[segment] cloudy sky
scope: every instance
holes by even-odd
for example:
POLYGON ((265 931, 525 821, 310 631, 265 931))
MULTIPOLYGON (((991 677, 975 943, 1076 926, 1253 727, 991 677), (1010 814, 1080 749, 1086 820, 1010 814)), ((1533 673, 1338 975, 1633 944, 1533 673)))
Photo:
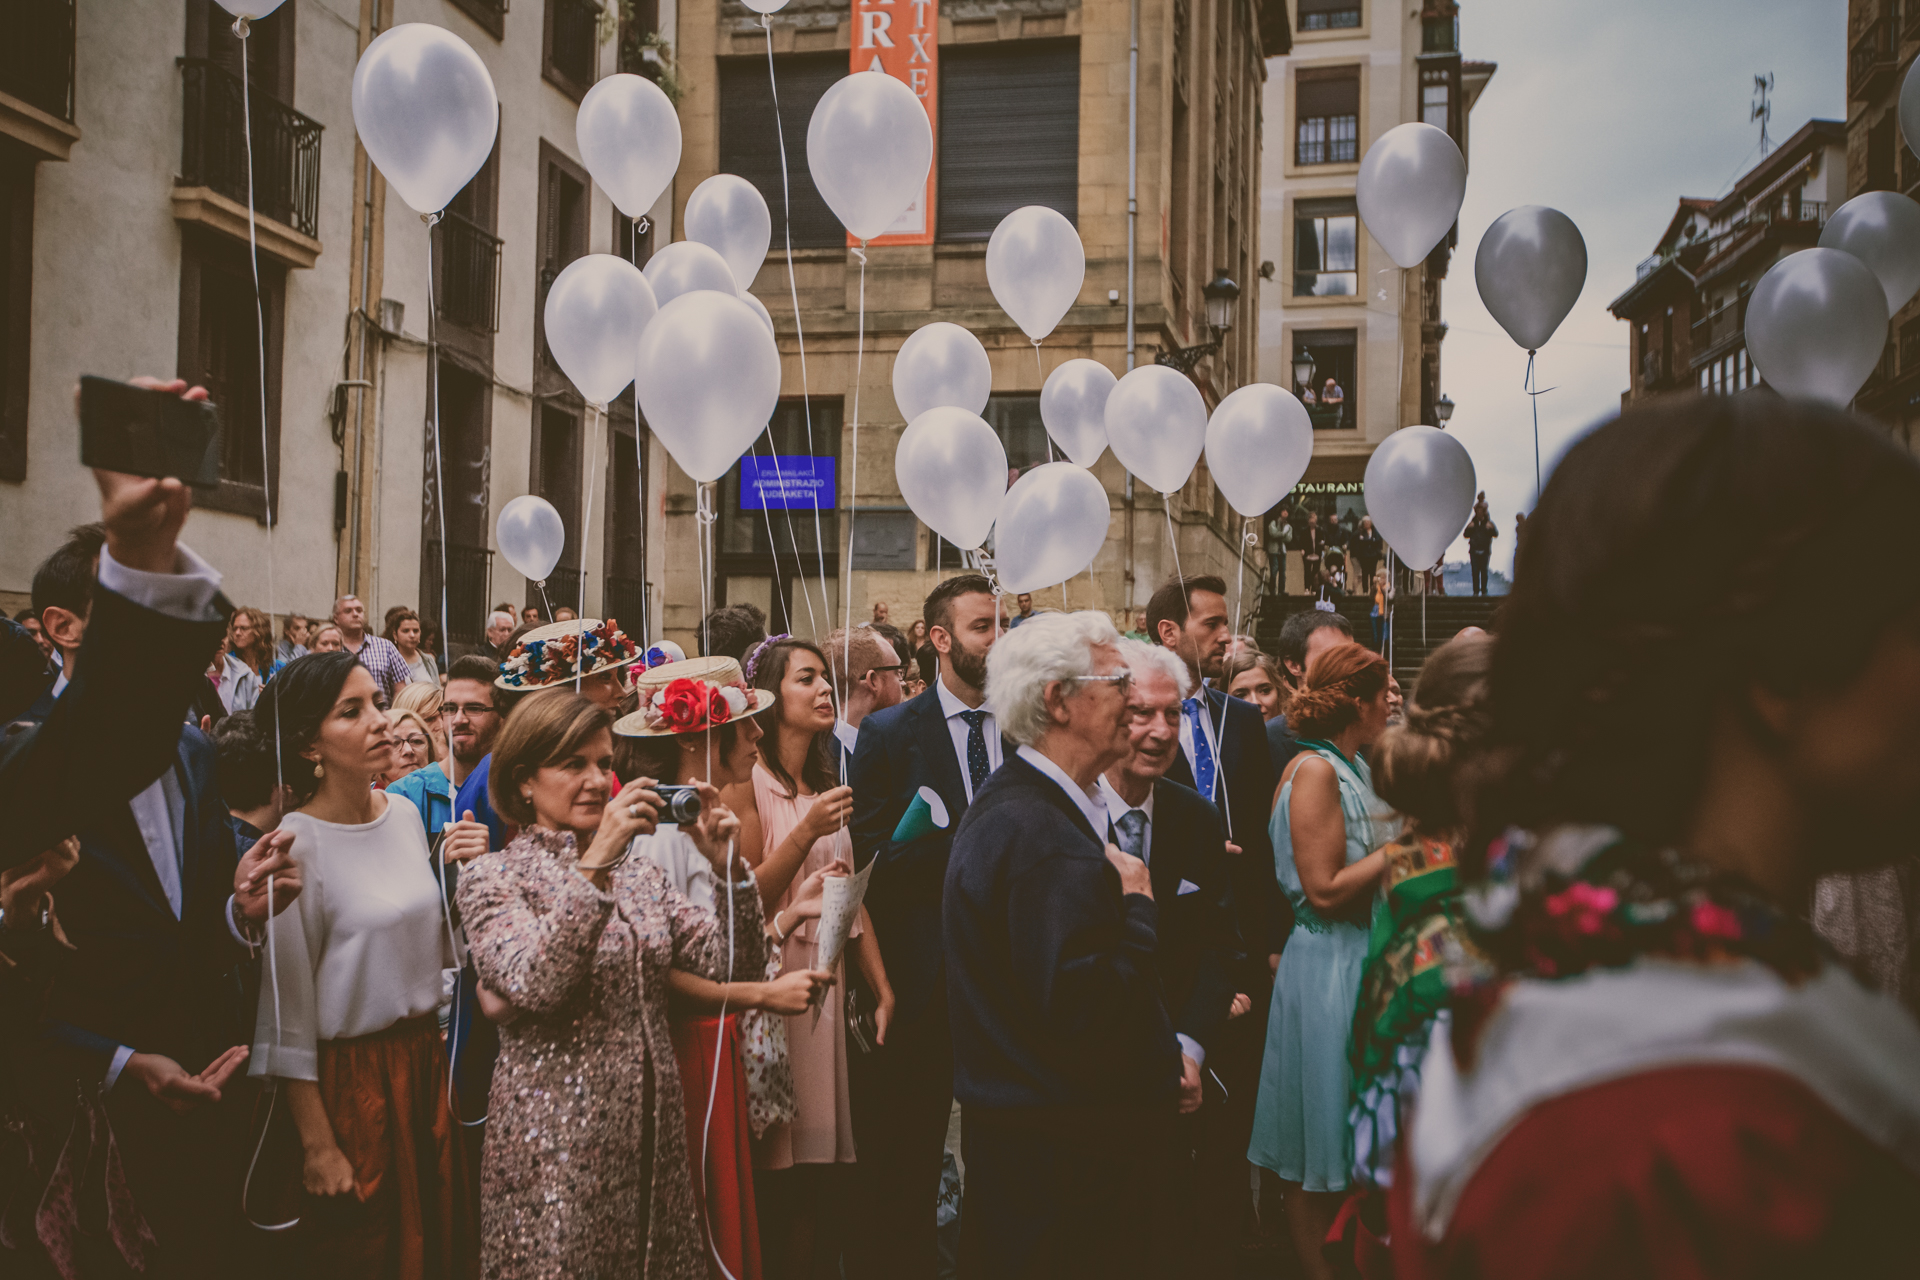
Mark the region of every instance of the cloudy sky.
MULTIPOLYGON (((1449 429, 1468 447, 1501 529, 1493 564, 1500 569, 1511 560, 1513 512, 1530 508, 1534 497, 1533 419, 1522 387, 1526 358, 1482 306, 1473 283, 1474 256, 1485 228, 1508 208, 1541 203, 1566 212, 1583 232, 1590 258, 1586 287, 1574 309, 1538 358, 1538 385, 1558 388, 1539 398, 1541 451, 1548 465, 1581 432, 1615 412, 1628 382, 1627 329, 1605 307, 1634 281, 1635 265, 1651 253, 1681 195, 1717 197, 1758 160, 1758 126, 1748 119, 1755 73, 1775 74, 1771 139, 1786 140, 1810 118, 1845 119, 1846 0, 1609 0, 1601 5, 1565 0, 1463 0, 1460 17, 1462 54, 1500 66, 1471 116, 1468 190, 1460 216, 1460 240, 1444 290, 1443 389, 1458 405, 1449 429)), ((1463 540, 1448 558, 1466 560, 1463 540)))

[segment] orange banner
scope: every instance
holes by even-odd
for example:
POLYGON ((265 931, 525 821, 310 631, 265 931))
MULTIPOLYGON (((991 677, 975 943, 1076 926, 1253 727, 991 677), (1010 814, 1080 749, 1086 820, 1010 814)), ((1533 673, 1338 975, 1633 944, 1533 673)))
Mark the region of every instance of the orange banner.
MULTIPOLYGON (((935 139, 936 162, 930 169, 924 192, 872 245, 933 243, 938 134, 938 0, 854 0, 850 72, 880 70, 904 82, 914 91, 926 109, 935 139)), ((858 243, 849 235, 849 245, 858 243)))

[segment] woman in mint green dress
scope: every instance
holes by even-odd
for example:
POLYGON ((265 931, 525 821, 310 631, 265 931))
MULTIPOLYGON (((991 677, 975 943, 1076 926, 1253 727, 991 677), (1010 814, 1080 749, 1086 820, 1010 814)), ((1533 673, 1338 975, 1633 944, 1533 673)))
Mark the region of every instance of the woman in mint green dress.
POLYGON ((1356 754, 1376 741, 1387 725, 1387 667, 1378 653, 1351 642, 1317 654, 1287 708, 1288 725, 1304 748, 1284 770, 1270 826, 1277 876, 1296 912, 1296 923, 1282 954, 1275 981, 1249 1158, 1287 1183, 1287 1219, 1306 1276, 1330 1275, 1319 1251, 1349 1180, 1352 1163, 1348 1043, 1384 859, 1379 850, 1395 837, 1398 825, 1372 788, 1368 765, 1356 754))

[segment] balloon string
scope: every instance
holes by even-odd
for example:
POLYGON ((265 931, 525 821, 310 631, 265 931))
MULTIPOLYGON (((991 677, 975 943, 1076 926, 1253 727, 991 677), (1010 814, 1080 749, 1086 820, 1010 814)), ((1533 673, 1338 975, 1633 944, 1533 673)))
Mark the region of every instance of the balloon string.
MULTIPOLYGON (((770 90, 781 164, 786 271, 796 328, 796 339, 802 385, 803 415, 809 456, 817 456, 811 419, 810 391, 804 343, 804 332, 793 264, 793 250, 791 232, 791 195, 787 154, 784 142, 784 125, 779 110, 769 15, 762 15, 762 24, 765 31, 770 90)), ((819 501, 817 496, 812 505, 817 564, 822 594, 822 608, 829 630, 832 624, 831 609, 832 599, 825 570, 824 544, 819 501)), ((842 689, 842 707, 846 692, 842 689)), ((837 502, 837 492, 831 496, 837 502)))
POLYGON ((1532 407, 1533 432, 1536 469, 1536 507, 1540 498, 1542 487, 1542 476, 1537 397, 1556 389, 1552 387, 1537 389, 1535 362, 1536 350, 1529 349, 1528 359, 1523 388, 1529 396, 1532 407))
POLYGON ((857 480, 860 412, 859 408, 864 349, 864 312, 866 265, 865 240, 860 247, 852 250, 860 265, 856 341, 856 367, 852 411, 851 465, 848 472, 848 509, 846 557, 842 570, 845 587, 845 608, 843 615, 845 652, 843 658, 844 670, 851 672, 852 598, 854 532, 857 509, 857 480))
POLYGON ((437 312, 433 267, 433 230, 443 215, 436 213, 421 215, 428 232, 428 252, 426 256, 428 324, 428 374, 430 387, 429 426, 433 452, 434 497, 439 538, 441 661, 444 669, 449 633, 449 585, 443 474, 444 458, 439 415, 439 389, 437 339, 437 312))
POLYGON ((575 658, 575 693, 580 694, 584 677, 584 667, 586 619, 586 532, 591 526, 591 516, 595 453, 593 431, 593 410, 598 409, 603 424, 609 424, 605 404, 596 405, 588 403, 585 425, 585 472, 582 489, 584 511, 580 527, 580 548, 581 570, 579 577, 575 658))
MULTIPOLYGON (((258 267, 253 152, 250 118, 250 92, 247 38, 250 30, 248 19, 241 17, 234 21, 233 30, 240 43, 242 78, 243 131, 247 173, 247 205, 249 252, 255 302, 262 467, 263 504, 266 529, 266 565, 268 612, 270 620, 277 614, 274 544, 275 514, 272 489, 272 452, 270 448, 268 424, 267 375, 264 333, 264 308, 258 267)), ((276 776, 280 785, 285 785, 279 739, 275 736, 276 776)), ((274 641, 268 636, 268 659, 272 658, 274 641)))
MULTIPOLYGON (((640 650, 643 655, 650 650, 650 594, 647 584, 647 513, 644 448, 641 431, 641 417, 636 384, 634 388, 635 410, 635 434, 636 486, 641 544, 640 573, 642 616, 639 622, 640 650)), ((634 233, 629 245, 632 264, 639 270, 639 249, 641 238, 651 230, 650 220, 643 214, 634 224, 634 233)))
POLYGON ((1163 510, 1165 514, 1169 539, 1169 544, 1175 565, 1175 578, 1184 586, 1185 582, 1184 575, 1180 565, 1179 555, 1174 525, 1171 519, 1170 504, 1170 495, 1163 492, 1163 510))
MULTIPOLYGON (((1032 343, 1036 362, 1036 371, 1041 389, 1044 391, 1045 377, 1041 359, 1041 339, 1033 339, 1032 343)), ((1043 434, 1046 446, 1048 461, 1052 462, 1056 460, 1050 431, 1046 431, 1043 424, 1043 434)), ((1063 608, 1065 599, 1063 583, 1063 608)))
POLYGON ((1246 565, 1247 547, 1254 544, 1256 539, 1251 529, 1252 519, 1243 516, 1243 528, 1240 543, 1236 581, 1236 593, 1232 636, 1237 637, 1240 633, 1241 612, 1244 600, 1244 580, 1246 565))

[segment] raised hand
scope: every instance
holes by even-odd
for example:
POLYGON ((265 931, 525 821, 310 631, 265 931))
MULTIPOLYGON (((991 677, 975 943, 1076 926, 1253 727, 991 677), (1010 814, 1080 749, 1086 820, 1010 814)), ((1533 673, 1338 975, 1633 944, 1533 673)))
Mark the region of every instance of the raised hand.
POLYGON ((486 824, 474 820, 473 810, 467 809, 459 821, 448 823, 443 829, 442 852, 446 862, 465 863, 488 852, 490 835, 486 824))
POLYGON ((205 1104, 220 1102, 222 1087, 246 1061, 250 1052, 245 1046, 235 1046, 224 1053, 200 1073, 192 1075, 171 1058, 156 1054, 135 1053, 127 1060, 121 1075, 137 1080, 155 1098, 174 1112, 183 1114, 205 1104))
POLYGON ((851 786, 840 786, 822 793, 810 808, 804 820, 809 845, 818 840, 830 836, 850 822, 853 806, 851 786))
MULTIPOLYGON (((158 479, 97 470, 93 473, 101 493, 102 519, 107 528, 107 547, 114 560, 126 567, 149 572, 170 573, 176 570, 177 539, 191 506, 191 490, 178 478, 158 479)), ((189 387, 184 380, 161 381, 147 376, 130 379, 131 385, 177 394, 188 400, 206 400, 208 391, 202 387, 189 387)))
POLYGON ((274 914, 279 914, 299 896, 303 883, 300 865, 289 853, 294 839, 290 831, 276 830, 262 837, 240 860, 236 868, 233 889, 238 911, 254 926, 263 925, 268 916, 268 880, 272 882, 272 907, 274 914))

